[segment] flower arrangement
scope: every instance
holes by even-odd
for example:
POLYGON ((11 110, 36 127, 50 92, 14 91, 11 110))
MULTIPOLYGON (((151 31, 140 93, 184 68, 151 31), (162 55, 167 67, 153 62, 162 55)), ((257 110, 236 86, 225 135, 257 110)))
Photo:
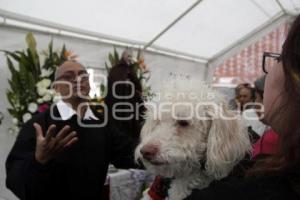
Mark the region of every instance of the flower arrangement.
POLYGON ((16 51, 12 52, 8 51, 3 51, 6 55, 7 65, 11 73, 11 79, 8 80, 10 88, 7 91, 6 95, 11 107, 8 111, 12 117, 12 120, 15 126, 9 130, 17 133, 20 126, 32 118, 33 115, 39 112, 43 112, 55 99, 55 93, 51 88, 52 81, 54 80, 54 73, 58 65, 70 58, 74 58, 73 52, 68 52, 64 46, 58 51, 53 51, 53 41, 50 42, 47 50, 39 54, 36 48, 36 41, 32 33, 28 33, 26 37, 27 49, 22 51, 16 51))

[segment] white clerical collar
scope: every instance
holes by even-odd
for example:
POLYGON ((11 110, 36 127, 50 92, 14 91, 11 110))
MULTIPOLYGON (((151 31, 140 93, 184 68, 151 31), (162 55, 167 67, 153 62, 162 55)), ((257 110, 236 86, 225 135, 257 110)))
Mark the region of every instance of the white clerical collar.
MULTIPOLYGON (((59 100, 56 104, 57 107, 60 115, 62 119, 62 120, 66 120, 70 119, 73 115, 77 115, 76 111, 69 105, 62 100, 59 100)), ((86 120, 95 119, 93 120, 98 120, 98 119, 94 114, 91 109, 89 105, 88 105, 85 113, 83 119, 86 120)))

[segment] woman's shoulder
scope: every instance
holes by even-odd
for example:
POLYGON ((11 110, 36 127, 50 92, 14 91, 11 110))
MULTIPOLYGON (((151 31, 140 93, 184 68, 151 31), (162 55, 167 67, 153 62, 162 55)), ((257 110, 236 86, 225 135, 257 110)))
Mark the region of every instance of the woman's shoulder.
POLYGON ((186 200, 206 199, 207 200, 223 199, 240 200, 265 200, 263 199, 283 200, 287 199, 291 200, 295 200, 300 198, 299 194, 294 190, 294 186, 291 184, 290 179, 286 176, 265 176, 263 177, 250 177, 244 178, 230 177, 211 183, 210 186, 201 190, 193 190, 193 192, 186 200))

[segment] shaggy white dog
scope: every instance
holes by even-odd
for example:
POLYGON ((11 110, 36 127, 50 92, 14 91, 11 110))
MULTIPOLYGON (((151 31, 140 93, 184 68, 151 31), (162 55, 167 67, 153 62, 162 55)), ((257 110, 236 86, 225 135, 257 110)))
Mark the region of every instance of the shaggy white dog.
POLYGON ((191 191, 196 188, 201 189, 206 187, 214 180, 226 177, 233 168, 245 155, 251 148, 250 141, 246 129, 243 125, 241 119, 228 109, 225 103, 224 96, 203 83, 191 81, 174 81, 166 85, 160 95, 157 103, 147 105, 148 109, 145 124, 142 130, 140 143, 137 148, 135 153, 137 159, 141 160, 147 169, 154 174, 174 178, 168 192, 168 199, 173 200, 181 200, 190 195, 191 191))

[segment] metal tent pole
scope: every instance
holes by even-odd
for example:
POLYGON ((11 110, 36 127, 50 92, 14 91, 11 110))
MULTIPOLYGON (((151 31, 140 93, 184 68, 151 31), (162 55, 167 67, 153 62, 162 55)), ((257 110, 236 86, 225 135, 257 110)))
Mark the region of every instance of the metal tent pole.
POLYGON ((198 0, 193 4, 179 16, 164 29, 159 33, 149 42, 143 47, 143 50, 147 49, 150 46, 165 33, 179 21, 187 14, 193 9, 201 2, 204 0, 198 0))

